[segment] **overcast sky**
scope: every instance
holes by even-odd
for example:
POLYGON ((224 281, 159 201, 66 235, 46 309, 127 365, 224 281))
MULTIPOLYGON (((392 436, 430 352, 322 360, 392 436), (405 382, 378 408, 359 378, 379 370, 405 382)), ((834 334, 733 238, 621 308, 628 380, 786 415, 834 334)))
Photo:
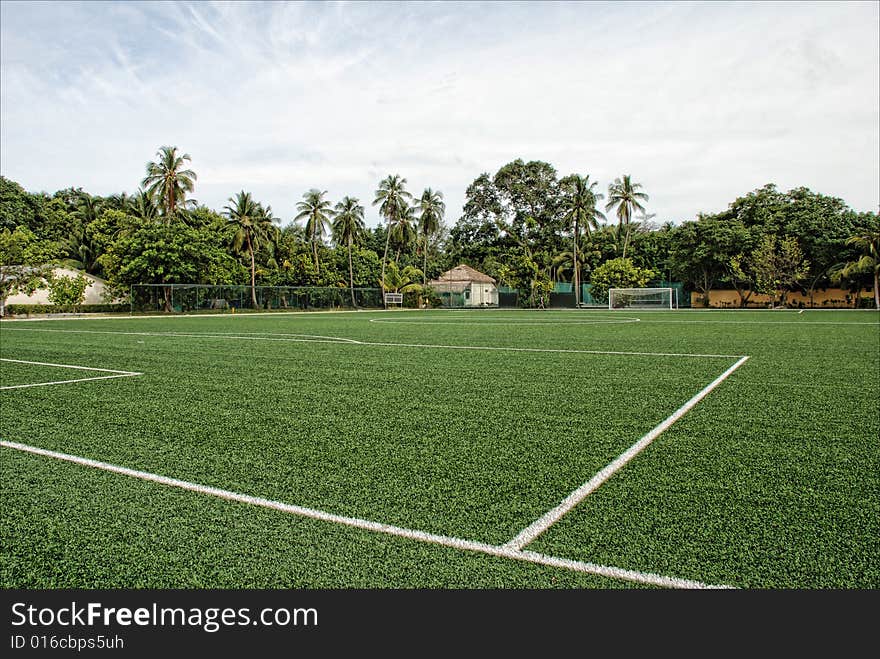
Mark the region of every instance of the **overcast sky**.
POLYGON ((251 192, 288 224, 302 195, 309 188, 325 189, 334 202, 346 194, 361 198, 369 226, 379 222, 372 202, 378 182, 390 173, 403 175, 416 196, 427 186, 443 191, 447 201, 447 225, 459 219, 467 185, 482 172, 493 173, 512 159, 548 161, 560 174, 589 174, 604 190, 614 178, 626 173, 645 186, 656 221, 693 219, 697 213, 722 211, 735 198, 771 181, 784 190, 800 186, 841 198, 858 211, 877 211, 880 197, 880 3, 486 3, 133 3, 0 3, 0 173, 34 192, 80 186, 92 194, 134 193, 160 145, 175 145, 189 154, 198 177, 194 198, 219 211, 240 188, 251 192))

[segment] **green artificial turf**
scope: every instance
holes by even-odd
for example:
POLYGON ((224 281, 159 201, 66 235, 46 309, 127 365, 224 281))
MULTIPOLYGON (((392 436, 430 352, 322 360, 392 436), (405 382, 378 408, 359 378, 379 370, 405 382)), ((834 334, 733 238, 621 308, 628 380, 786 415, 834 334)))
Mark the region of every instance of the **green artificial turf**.
MULTIPOLYGON (((750 360, 646 450, 527 548, 550 555, 703 581, 750 587, 876 587, 880 584, 879 387, 878 314, 835 312, 487 312, 412 312, 106 319, 3 324, 0 357, 141 372, 143 376, 1 391, 0 438, 324 511, 493 544, 509 541, 743 356, 750 360), (662 356, 530 351, 535 349, 667 353, 662 356), (432 346, 515 348, 529 351, 465 349, 432 346)), ((407 587, 518 586, 609 587, 607 580, 427 545, 212 499, 3 448, 3 551, 0 561, 3 586, 407 587), (265 542, 211 533, 217 525, 264 529, 265 542), (202 554, 236 565, 225 573, 183 548, 195 538, 202 554), (98 558, 118 554, 120 542, 128 547, 115 567, 98 558), (147 543, 144 528, 156 530, 147 543)), ((91 372, 0 362, 0 386, 89 376, 91 372)))

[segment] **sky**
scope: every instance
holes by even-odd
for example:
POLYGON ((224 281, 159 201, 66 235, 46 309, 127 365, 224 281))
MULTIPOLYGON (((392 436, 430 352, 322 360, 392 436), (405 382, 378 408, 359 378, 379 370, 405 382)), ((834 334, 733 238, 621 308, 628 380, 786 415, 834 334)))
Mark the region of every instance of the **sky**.
POLYGON ((771 182, 784 191, 799 186, 840 198, 860 212, 880 209, 880 2, 686 3, 515 2, 401 3, 12 2, 0 1, 0 173, 34 192, 78 187, 97 195, 136 191, 159 147, 169 144, 188 154, 198 178, 193 198, 219 212, 239 190, 249 191, 287 224, 294 218, 296 204, 310 187, 325 190, 334 203, 347 194, 361 199, 369 227, 380 222, 373 200, 380 179, 399 173, 415 197, 428 187, 444 192, 447 206, 445 222, 450 227, 459 219, 469 183, 517 158, 550 162, 561 176, 587 173, 604 190, 617 177, 627 173, 649 193, 646 208, 656 222, 680 222, 723 210, 737 197, 771 182))

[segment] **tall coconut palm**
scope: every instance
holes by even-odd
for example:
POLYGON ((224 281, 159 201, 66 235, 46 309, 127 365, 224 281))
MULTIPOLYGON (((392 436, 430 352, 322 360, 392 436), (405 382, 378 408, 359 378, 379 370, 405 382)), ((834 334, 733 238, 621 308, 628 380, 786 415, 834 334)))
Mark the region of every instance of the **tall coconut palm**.
POLYGON ((237 229, 233 239, 233 250, 240 251, 245 247, 250 258, 251 283, 251 290, 253 309, 258 306, 255 290, 255 276, 256 272, 255 253, 258 248, 276 229, 273 218, 252 198, 251 194, 242 190, 233 198, 229 198, 230 205, 224 207, 224 216, 228 218, 228 223, 237 229))
POLYGON ((386 236, 386 243, 382 263, 382 275, 380 281, 384 286, 387 257, 391 235, 391 226, 406 209, 413 196, 404 188, 407 180, 396 174, 390 175, 380 182, 373 205, 379 205, 379 212, 386 220, 388 224, 386 236))
POLYGON ((323 242, 323 237, 327 232, 327 228, 334 213, 331 207, 331 202, 323 197, 328 193, 314 188, 303 194, 303 201, 298 202, 296 207, 299 212, 294 221, 305 220, 305 231, 308 241, 312 244, 313 255, 316 271, 320 272, 318 252, 318 244, 323 242))
POLYGON ((399 261, 402 250, 416 243, 417 237, 417 227, 416 206, 405 206, 401 211, 395 221, 390 227, 390 240, 396 248, 396 252, 395 261, 399 261))
POLYGON ((426 286, 427 260, 429 239, 438 232, 445 212, 445 205, 442 192, 426 188, 418 202, 418 234, 422 238, 423 258, 423 286, 426 286))
POLYGON ((353 277, 352 248, 355 242, 359 241, 365 232, 364 209, 357 198, 346 196, 335 207, 335 217, 332 224, 332 235, 334 242, 338 245, 346 244, 348 255, 352 307, 356 306, 353 277))
POLYGON ((605 217, 596 207, 596 202, 604 197, 601 193, 597 193, 594 189, 598 184, 589 180, 589 175, 582 177, 576 174, 571 174, 560 182, 564 194, 562 202, 562 210, 567 224, 573 228, 573 244, 571 256, 576 307, 580 307, 580 261, 578 252, 581 228, 585 229, 589 237, 591 228, 598 228, 598 220, 605 217))
POLYGON ((157 153, 158 161, 147 163, 147 176, 143 179, 142 184, 157 206, 163 213, 167 225, 174 218, 179 207, 185 206, 186 194, 193 191, 197 176, 193 170, 184 169, 185 163, 192 160, 189 154, 178 155, 176 147, 162 146, 157 153))
POLYGON ((625 259, 630 233, 630 223, 634 211, 646 211, 640 202, 649 200, 649 196, 638 189, 644 187, 639 183, 632 183, 630 175, 625 175, 621 178, 617 178, 609 187, 608 203, 605 208, 606 212, 616 207, 616 213, 618 217, 618 241, 621 232, 625 232, 622 254, 625 259))

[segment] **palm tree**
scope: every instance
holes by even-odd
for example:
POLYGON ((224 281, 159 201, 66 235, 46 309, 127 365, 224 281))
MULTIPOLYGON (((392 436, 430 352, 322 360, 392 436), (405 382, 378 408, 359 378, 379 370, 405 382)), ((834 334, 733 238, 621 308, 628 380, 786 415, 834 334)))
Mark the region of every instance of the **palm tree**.
POLYGON ((615 208, 619 220, 618 229, 618 240, 621 231, 625 230, 625 236, 622 253, 622 257, 625 258, 630 234, 630 222, 634 211, 646 211, 639 201, 647 201, 650 197, 645 193, 638 190, 643 187, 641 183, 632 183, 629 175, 625 175, 621 178, 617 178, 609 187, 609 195, 605 210, 608 211, 615 208))
POLYGON ((445 205, 442 192, 426 188, 423 193, 418 203, 419 216, 418 221, 418 232, 423 242, 423 286, 426 286, 427 261, 428 245, 430 238, 438 232, 445 212, 445 205))
POLYGON ((364 217, 364 207, 358 203, 359 199, 346 196, 335 206, 335 217, 332 224, 332 234, 334 242, 338 245, 343 244, 347 245, 350 277, 350 286, 352 306, 356 306, 353 278, 352 249, 353 244, 361 238, 365 230, 364 217))
POLYGON ((159 210, 154 202, 153 198, 143 189, 139 189, 138 193, 129 200, 128 212, 134 216, 149 223, 156 221, 159 215, 159 210))
POLYGON ((154 200, 157 207, 163 211, 168 224, 174 216, 179 206, 185 206, 186 200, 186 193, 193 191, 197 175, 191 169, 183 169, 185 162, 192 160, 189 154, 177 155, 177 147, 162 146, 157 153, 158 161, 147 163, 147 176, 143 179, 142 184, 146 189, 147 194, 154 200))
POLYGON ((233 198, 229 198, 230 205, 224 207, 224 214, 228 219, 228 223, 238 229, 233 239, 233 250, 240 251, 245 246, 250 259, 252 304, 255 309, 258 305, 255 292, 255 276, 256 272, 255 253, 257 248, 273 233, 278 229, 273 222, 277 221, 271 215, 271 210, 264 209, 252 198, 251 194, 242 190, 233 198))
POLYGON ((565 220, 573 228, 573 244, 571 258, 573 270, 573 287, 575 291, 575 297, 576 307, 580 308, 580 261, 578 251, 581 227, 585 229, 589 237, 591 228, 598 228, 598 220, 605 217, 596 207, 597 201, 603 198, 603 194, 595 192, 594 188, 598 185, 596 181, 590 182, 589 175, 583 177, 573 174, 563 179, 560 183, 565 195, 562 202, 562 208, 565 220))
POLYGON ((396 262, 389 262, 385 278, 379 282, 385 291, 406 293, 412 291, 421 292, 421 286, 417 280, 422 277, 421 271, 417 268, 413 266, 405 266, 401 271, 396 262))
POLYGON ((271 268, 278 268, 278 263, 275 257, 280 248, 281 230, 279 226, 282 220, 274 215, 271 205, 264 207, 257 202, 259 223, 264 227, 265 233, 263 245, 268 251, 268 258, 267 265, 271 268))
POLYGON ((834 279, 848 278, 854 275, 868 273, 873 274, 873 289, 875 308, 880 310, 880 229, 870 230, 866 229, 860 233, 847 238, 846 244, 855 246, 863 250, 863 255, 857 260, 846 263, 841 270, 835 273, 834 279))
POLYGON ((323 199, 328 191, 320 191, 314 188, 303 194, 304 200, 297 203, 296 207, 299 212, 294 221, 306 219, 305 232, 308 240, 312 245, 314 261, 317 272, 320 272, 318 252, 318 244, 323 242, 323 237, 326 233, 328 225, 334 213, 329 200, 323 199))
POLYGON ((388 224, 385 249, 382 264, 382 273, 380 281, 384 286, 387 257, 391 234, 391 226, 408 206, 408 201, 412 199, 412 195, 405 189, 406 179, 394 174, 381 181, 372 205, 379 205, 379 212, 386 220, 388 224))
POLYGON ((399 214, 395 222, 390 226, 390 241, 394 243, 396 250, 395 261, 399 261, 401 251, 417 241, 417 229, 416 206, 405 206, 399 214))

